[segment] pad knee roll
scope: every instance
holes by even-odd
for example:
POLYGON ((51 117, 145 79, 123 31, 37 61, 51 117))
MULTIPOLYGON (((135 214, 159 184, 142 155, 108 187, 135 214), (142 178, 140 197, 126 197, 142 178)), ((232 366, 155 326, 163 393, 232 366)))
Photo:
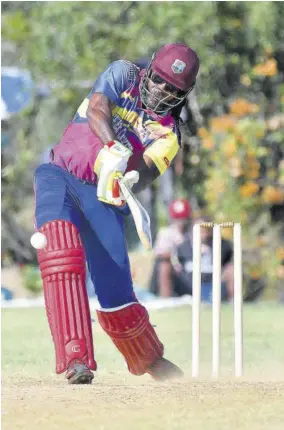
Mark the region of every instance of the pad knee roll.
POLYGON ((134 303, 119 310, 111 311, 97 311, 98 319, 103 329, 111 338, 113 342, 125 358, 129 370, 132 374, 139 375, 146 373, 150 366, 159 358, 163 356, 163 345, 159 340, 152 326, 149 321, 149 316, 147 310, 140 303, 134 303))
POLYGON ((38 251, 38 259, 43 283, 46 311, 55 347, 56 361, 56 372, 61 373, 65 371, 72 360, 82 360, 90 369, 96 370, 96 363, 94 359, 91 319, 86 287, 85 253, 78 230, 71 222, 59 220, 46 223, 39 229, 47 237, 47 244, 45 248, 38 251))

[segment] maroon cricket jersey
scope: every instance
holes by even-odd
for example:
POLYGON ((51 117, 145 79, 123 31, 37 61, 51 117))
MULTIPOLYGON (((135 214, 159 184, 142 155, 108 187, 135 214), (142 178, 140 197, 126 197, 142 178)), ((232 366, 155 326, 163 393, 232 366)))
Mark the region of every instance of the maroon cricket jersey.
POLYGON ((144 152, 154 161, 161 174, 165 171, 176 154, 179 148, 179 132, 176 120, 168 112, 165 116, 158 115, 151 111, 143 109, 140 97, 139 85, 142 74, 136 66, 128 62, 120 60, 113 63, 99 76, 87 98, 80 105, 72 121, 65 130, 60 142, 51 150, 51 162, 59 166, 78 178, 91 183, 97 183, 97 177, 94 171, 94 164, 97 156, 103 145, 99 139, 92 131, 89 125, 86 113, 91 95, 96 92, 102 93, 110 99, 113 105, 112 110, 112 125, 118 140, 124 145, 132 150, 133 154, 129 159, 127 171, 135 170, 144 152))

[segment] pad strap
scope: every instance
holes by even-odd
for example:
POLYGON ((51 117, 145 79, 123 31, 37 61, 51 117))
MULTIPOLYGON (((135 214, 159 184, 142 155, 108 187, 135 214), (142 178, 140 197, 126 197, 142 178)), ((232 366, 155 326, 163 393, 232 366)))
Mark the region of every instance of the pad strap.
POLYGON ((152 326, 149 321, 149 316, 145 307, 138 303, 135 303, 121 309, 113 311, 97 311, 99 322, 104 330, 111 338, 113 342, 125 358, 129 370, 132 374, 139 375, 146 373, 150 366, 159 358, 163 356, 163 345, 159 340, 152 326))
POLYGON ((45 223, 40 229, 47 239, 47 246, 43 249, 37 251, 43 286, 47 316, 55 347, 56 361, 56 373, 61 373, 65 371, 72 360, 79 360, 86 364, 90 369, 96 370, 96 363, 94 359, 93 342, 90 311, 86 287, 86 277, 85 254, 79 233, 75 226, 70 222, 62 220, 45 223))

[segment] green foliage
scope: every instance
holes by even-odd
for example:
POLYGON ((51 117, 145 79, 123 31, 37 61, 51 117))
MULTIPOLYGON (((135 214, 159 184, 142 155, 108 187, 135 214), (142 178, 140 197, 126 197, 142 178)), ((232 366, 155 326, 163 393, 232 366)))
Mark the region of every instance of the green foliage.
POLYGON ((25 289, 34 295, 37 295, 42 293, 42 282, 39 270, 37 266, 27 265, 25 265, 22 270, 23 281, 23 285, 25 289))
POLYGON ((52 89, 51 96, 44 101, 38 100, 33 109, 18 117, 11 126, 13 137, 13 151, 5 153, 3 203, 5 210, 19 211, 23 202, 22 195, 32 194, 32 172, 43 149, 57 142, 81 101, 85 97, 99 73, 112 61, 121 58, 132 61, 149 55, 163 44, 175 41, 187 43, 197 51, 201 61, 201 67, 195 93, 201 118, 197 125, 201 131, 182 132, 185 145, 184 173, 180 184, 184 195, 197 198, 198 205, 204 208, 217 219, 239 220, 243 222, 247 247, 252 243, 255 250, 260 236, 269 238, 257 263, 273 280, 279 259, 267 270, 266 252, 274 255, 279 243, 278 226, 274 227, 270 217, 273 204, 282 205, 284 155, 283 151, 284 73, 284 7, 283 2, 107 2, 86 2, 3 2, 2 15, 3 65, 15 64, 31 70, 35 81, 40 84, 46 82, 52 89), (215 124, 227 124, 223 130, 212 128, 212 120, 215 124), (273 241, 273 252, 270 245, 273 241))
MULTIPOLYGON (((265 278, 268 286, 276 287, 278 280, 277 273, 283 257, 280 251, 283 243, 280 226, 274 223, 271 217, 270 210, 272 204, 280 204, 284 202, 284 191, 281 187, 280 178, 273 174, 273 186, 267 182, 267 172, 271 172, 272 149, 266 145, 265 137, 269 132, 264 121, 247 115, 243 118, 237 118, 237 114, 242 117, 245 111, 256 110, 257 106, 250 104, 244 100, 236 100, 231 106, 231 115, 212 118, 210 130, 200 129, 199 133, 203 144, 208 150, 208 173, 205 183, 205 197, 207 211, 217 223, 229 220, 242 223, 244 236, 243 245, 246 257, 244 261, 245 272, 254 279, 265 278), (208 146, 208 140, 212 146, 208 146)), ((232 231, 225 231, 226 238, 232 239, 232 231)))

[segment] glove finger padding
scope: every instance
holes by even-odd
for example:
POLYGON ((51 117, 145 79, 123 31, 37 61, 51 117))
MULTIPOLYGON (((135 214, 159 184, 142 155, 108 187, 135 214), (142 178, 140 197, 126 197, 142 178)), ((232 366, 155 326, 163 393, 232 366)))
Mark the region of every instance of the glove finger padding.
POLYGON ((127 172, 123 177, 122 180, 125 185, 129 188, 131 189, 135 183, 136 184, 139 180, 139 173, 140 172, 132 170, 134 171, 127 172))

